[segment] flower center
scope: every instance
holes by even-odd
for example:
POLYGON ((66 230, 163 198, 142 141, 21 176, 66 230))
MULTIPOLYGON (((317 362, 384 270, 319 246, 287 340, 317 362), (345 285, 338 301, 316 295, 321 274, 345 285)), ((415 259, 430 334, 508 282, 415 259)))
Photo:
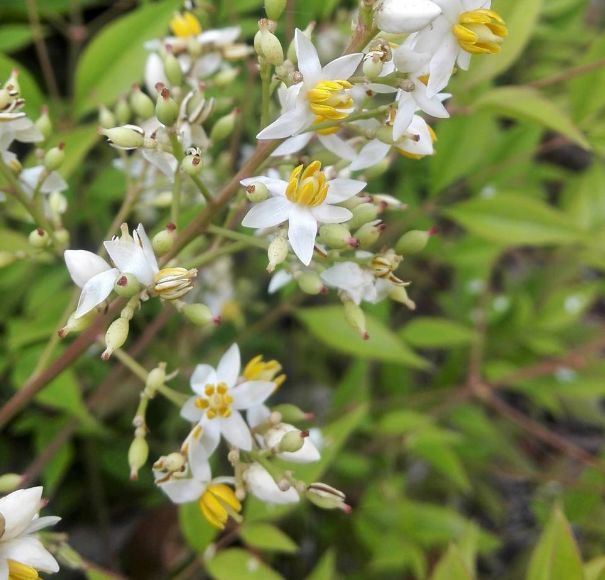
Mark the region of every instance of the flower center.
POLYGON ((205 396, 196 398, 195 405, 199 408, 204 410, 208 419, 213 419, 216 417, 221 417, 226 418, 230 416, 232 412, 231 406, 233 402, 233 398, 229 394, 228 386, 224 383, 219 383, 218 385, 206 384, 204 390, 205 396))
MULTIPOLYGON (((316 116, 315 122, 316 124, 328 121, 339 121, 344 119, 353 111, 353 100, 350 95, 351 83, 345 80, 333 80, 331 81, 320 81, 307 94, 311 110, 316 116)), ((318 130, 320 134, 330 134, 338 131, 338 127, 332 127, 318 130)))
MULTIPOLYGON (((425 157, 425 155, 414 153, 409 152, 402 149, 403 148, 396 147, 398 152, 404 157, 413 160, 419 160, 425 157)), ((419 141, 420 137, 416 134, 409 134, 403 137, 403 140, 415 141, 419 141)), ((432 141, 434 144, 437 140, 437 136, 434 130, 431 126, 428 126, 428 130, 432 141)))
POLYGON ((176 12, 170 22, 170 28, 175 35, 175 36, 183 38, 195 36, 201 33, 201 26, 199 21, 195 15, 190 12, 180 13, 176 12))
POLYGON ((39 578, 38 572, 33 568, 24 564, 17 562, 13 560, 8 560, 9 574, 8 580, 31 580, 39 578))
POLYGON ((481 9, 472 11, 461 13, 459 17, 458 22, 453 28, 453 33, 461 47, 468 52, 474 54, 495 54, 500 52, 503 39, 508 35, 508 30, 504 21, 498 13, 492 10, 484 9, 481 9))
POLYGON ((248 380, 264 380, 274 382, 277 389, 286 379, 286 374, 279 374, 283 368, 277 360, 264 361, 262 355, 258 355, 249 361, 243 371, 243 376, 248 380))
POLYGON ((314 161, 303 170, 304 166, 301 164, 292 171, 286 190, 286 197, 291 201, 300 205, 310 207, 315 207, 322 204, 326 199, 328 191, 328 185, 324 174, 321 170, 321 162, 314 161))
POLYGON ((193 281, 197 275, 197 270, 193 269, 189 270, 185 268, 177 267, 165 268, 156 273, 154 277, 154 291, 162 298, 166 300, 174 300, 181 297, 190 291, 193 287, 193 281))
POLYGON ((241 521, 241 517, 239 513, 242 507, 233 490, 225 484, 210 484, 199 500, 199 507, 204 517, 214 526, 220 529, 224 529, 227 521, 230 516, 237 521, 241 521))

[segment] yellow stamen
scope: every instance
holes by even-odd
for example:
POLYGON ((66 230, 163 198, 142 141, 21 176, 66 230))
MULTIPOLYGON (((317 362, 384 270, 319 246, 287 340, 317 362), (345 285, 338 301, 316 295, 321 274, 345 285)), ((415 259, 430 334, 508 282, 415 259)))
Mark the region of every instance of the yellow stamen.
POLYGON ((232 413, 231 407, 233 402, 233 398, 229 393, 229 387, 224 383, 219 383, 218 385, 208 384, 204 386, 204 396, 197 397, 195 401, 195 406, 205 412, 208 419, 213 419, 217 417, 228 418, 232 413))
POLYGON ((278 375, 282 369, 281 364, 275 360, 264 361, 263 356, 262 355, 258 355, 249 361, 243 371, 243 376, 248 380, 261 380, 273 382, 275 383, 277 389, 287 379, 285 374, 278 375))
POLYGON ((193 287, 193 282, 197 275, 197 269, 189 269, 178 267, 165 268, 156 273, 154 277, 154 291, 162 298, 166 300, 174 300, 181 297, 190 291, 193 287))
MULTIPOLYGON (((335 80, 331 81, 321 81, 307 93, 310 109, 316 115, 315 124, 322 123, 328 121, 339 121, 345 119, 352 112, 354 105, 353 100, 350 95, 351 83, 345 80, 335 80)), ((321 134, 330 134, 338 131, 338 127, 317 130, 321 134)))
POLYGON ((211 484, 206 490, 199 501, 199 507, 204 517, 215 527, 220 529, 224 529, 229 516, 240 521, 239 513, 242 507, 233 490, 224 484, 211 484))
POLYGON ((175 36, 183 38, 195 36, 201 33, 201 24, 195 15, 190 12, 180 13, 176 12, 170 22, 170 28, 175 35, 175 36))
POLYGON ((495 54, 500 52, 502 43, 504 39, 508 34, 508 30, 504 21, 498 13, 492 10, 484 9, 480 9, 459 14, 458 22, 453 28, 453 33, 461 47, 468 52, 474 54, 495 54))
POLYGON ((39 578, 38 572, 33 568, 24 564, 17 562, 13 560, 8 560, 9 574, 8 580, 31 580, 39 578))
POLYGON ((302 164, 297 167, 292 171, 286 191, 286 197, 291 201, 300 205, 308 207, 315 207, 320 205, 325 201, 328 191, 328 185, 324 174, 321 170, 321 163, 318 161, 313 161, 305 170, 302 164))

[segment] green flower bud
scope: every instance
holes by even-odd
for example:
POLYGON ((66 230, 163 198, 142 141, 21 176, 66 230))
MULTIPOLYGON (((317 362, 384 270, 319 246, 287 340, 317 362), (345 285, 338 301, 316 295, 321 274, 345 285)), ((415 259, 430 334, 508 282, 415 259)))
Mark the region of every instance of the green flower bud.
POLYGON ((406 288, 407 284, 405 285, 401 285, 393 286, 389 293, 389 298, 396 302, 403 304, 410 310, 412 311, 416 309, 416 303, 409 298, 406 288))
POLYGON ((394 143, 393 136, 393 131, 392 127, 386 126, 381 126, 375 133, 376 138, 383 142, 383 143, 392 145, 394 143))
POLYGON ((284 55, 283 48, 278 38, 271 32, 265 28, 263 28, 259 31, 260 35, 260 38, 258 43, 260 51, 258 54, 263 57, 267 64, 276 65, 281 65, 284 61, 284 55))
POLYGON ((267 17, 271 20, 276 21, 280 18, 287 4, 287 0, 265 0, 264 6, 267 17))
MULTIPOLYGON (((47 107, 43 107, 42 112, 40 116, 35 122, 35 126, 40 132, 43 135, 44 139, 48 139, 52 133, 52 124, 49 116, 47 107)), ((0 110, 3 108, 0 104, 0 110)))
POLYGON ((345 503, 346 497, 344 493, 324 483, 314 483, 309 485, 305 493, 307 499, 317 506, 323 509, 339 509, 347 513, 351 513, 351 507, 345 503))
POLYGON ((53 242, 54 247, 59 251, 63 251, 65 249, 69 246, 70 238, 69 232, 65 228, 61 228, 54 231, 52 236, 53 242))
POLYGON ((105 129, 109 129, 116 126, 116 118, 112 112, 106 107, 102 105, 99 110, 98 122, 100 127, 105 129))
POLYGON ((172 86, 181 86, 183 79, 183 74, 178 60, 172 52, 173 51, 167 51, 163 59, 164 71, 168 80, 172 86))
POLYGON ((6 109, 11 102, 13 98, 10 93, 6 88, 2 88, 1 90, 0 88, 0 111, 6 109))
POLYGON ((366 326, 366 320, 365 315, 361 307, 350 300, 346 300, 343 304, 344 306, 345 316, 350 325, 355 329, 364 340, 369 340, 369 335, 366 326))
POLYGON ((249 201, 253 203, 258 203, 268 199, 269 195, 269 191, 265 184, 261 182, 257 182, 249 185, 245 187, 246 195, 249 201))
POLYGON ((56 170, 61 167, 64 161, 65 157, 64 147, 65 147, 64 143, 60 143, 59 145, 48 150, 45 155, 44 160, 44 166, 48 171, 52 171, 56 170))
POLYGON ((128 150, 135 149, 143 146, 144 142, 144 133, 143 129, 135 125, 123 125, 123 126, 106 129, 99 129, 99 134, 106 136, 109 144, 119 149, 128 150))
POLYGON ((10 252, 6 251, 0 250, 0 268, 6 267, 14 263, 17 259, 16 255, 10 252))
POLYGON ((61 192, 57 191, 53 191, 48 198, 48 202, 49 208, 52 213, 54 218, 58 220, 59 216, 66 212, 67 206, 67 199, 61 192))
POLYGON ((112 322, 108 328, 105 335, 105 340, 106 348, 100 357, 104 360, 107 361, 115 350, 120 348, 123 346, 127 339, 129 331, 129 322, 127 319, 120 317, 112 322))
POLYGON ((284 434, 279 442, 277 450, 279 452, 289 452, 294 453, 298 451, 303 447, 305 438, 309 436, 309 431, 290 430, 284 434))
POLYGON ((220 71, 213 77, 213 81, 216 86, 221 87, 229 85, 239 76, 240 72, 238 68, 225 68, 220 71))
POLYGON ((51 238, 45 230, 41 228, 37 228, 31 232, 28 239, 29 243, 33 248, 40 249, 44 249, 50 244, 51 238))
POLYGON ((12 97, 18 97, 21 92, 21 88, 18 79, 19 71, 16 69, 12 69, 9 79, 6 82, 4 88, 8 90, 12 97))
POLYGON ((130 95, 130 105, 135 114, 143 119, 147 119, 153 116, 155 108, 153 100, 148 95, 141 91, 140 87, 135 84, 130 95))
POLYGON ((187 50, 192 57, 195 58, 199 57, 202 53, 203 47, 199 41, 194 35, 187 40, 187 50))
POLYGON ((165 87, 160 89, 155 109, 156 116, 159 122, 166 126, 172 126, 177 120, 179 111, 177 103, 170 95, 170 91, 165 87))
POLYGON ((71 314, 66 324, 58 332, 58 336, 61 338, 65 338, 70 332, 80 332, 88 328, 95 318, 97 313, 95 309, 75 319, 74 313, 71 314))
POLYGON ((407 232, 400 238, 395 247, 397 253, 405 256, 408 255, 413 255, 419 253, 424 250, 431 236, 437 233, 437 229, 432 229, 427 231, 417 230, 412 230, 407 232))
POLYGON ((149 448, 145 438, 142 436, 138 436, 133 439, 128 452, 128 459, 130 470, 130 479, 134 480, 138 479, 138 472, 145 464, 147 460, 149 452, 149 448))
POLYGON ((272 411, 280 414, 282 421, 288 423, 296 423, 302 421, 310 421, 314 419, 314 415, 311 413, 306 413, 296 406, 291 404, 281 404, 272 408, 272 411))
POLYGON ((207 306, 201 303, 196 303, 192 304, 187 304, 182 307, 181 311, 188 320, 197 326, 205 326, 210 323, 218 324, 220 321, 220 317, 215 317, 207 306))
POLYGON ((117 280, 114 285, 114 291, 118 296, 123 297, 129 298, 138 294, 141 290, 141 285, 137 278, 132 274, 122 274, 117 280))
POLYGON ((127 124, 130 120, 131 116, 131 110, 126 99, 122 97, 117 103, 115 109, 115 115, 118 124, 123 125, 127 124))
POLYGON ((283 236, 279 235, 271 241, 268 250, 268 258, 269 262, 266 270, 271 273, 275 270, 276 266, 285 261, 288 255, 289 250, 288 241, 283 236))
POLYGON ((152 392, 156 392, 165 383, 166 379, 166 373, 165 371, 166 367, 165 363, 160 363, 157 367, 153 369, 149 373, 146 380, 146 388, 152 392))
MULTIPOLYGON (((15 490, 20 484, 22 479, 21 475, 14 473, 8 473, 0 476, 0 493, 5 494, 9 493, 15 490)), ((0 533, 0 537, 1 537, 3 529, 0 533)))
POLYGON ((332 249, 337 249, 356 248, 359 244, 357 240, 352 236, 348 228, 342 224, 323 224, 319 229, 319 241, 332 249))
POLYGON ((198 175, 202 167, 202 160, 201 156, 198 151, 194 148, 194 152, 188 152, 183 159, 181 163, 181 168, 187 175, 194 176, 198 175))
POLYGON ((215 143, 228 137, 232 132, 235 127, 236 119, 240 110, 236 109, 230 113, 218 119, 212 128, 210 135, 211 141, 215 143))
POLYGON ((379 238, 386 227, 384 223, 379 220, 376 220, 365 224, 355 232, 354 236, 359 242, 360 248, 366 249, 372 246, 379 238))
POLYGON ((168 253, 173 247, 177 236, 175 224, 169 223, 165 229, 157 233, 152 239, 152 246, 154 251, 157 256, 162 256, 168 253))
POLYGON ((317 295, 325 291, 325 288, 321 279, 317 273, 309 271, 301 274, 296 280, 298 284, 300 289, 305 293, 311 295, 317 295))
POLYGON ((356 195, 346 200, 339 204, 340 205, 352 211, 358 206, 371 200, 370 196, 362 196, 356 195))
POLYGON ((379 207, 372 203, 365 202, 358 205, 352 210, 353 216, 347 223, 348 227, 352 229, 358 228, 369 222, 375 220, 380 210, 379 207))
POLYGON ((377 78, 381 73, 383 68, 383 64, 380 58, 375 55, 368 55, 365 59, 363 63, 363 72, 369 80, 373 80, 377 78))

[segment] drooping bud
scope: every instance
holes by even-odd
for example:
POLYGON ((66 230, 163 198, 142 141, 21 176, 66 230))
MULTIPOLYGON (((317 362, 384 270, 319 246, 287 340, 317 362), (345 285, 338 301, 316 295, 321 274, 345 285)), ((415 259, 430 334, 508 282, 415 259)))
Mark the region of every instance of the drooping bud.
POLYGON ((105 338, 106 348, 100 357, 104 360, 107 361, 115 350, 120 348, 123 346, 127 339, 129 331, 129 321, 122 317, 120 317, 112 322, 106 331, 105 338))
POLYGON ((135 436, 128 451, 128 461, 130 469, 130 480, 138 480, 138 472, 145 464, 147 460, 149 452, 149 448, 146 440, 144 436, 135 436))
POLYGON ((400 238, 395 247, 398 254, 405 255, 413 255, 419 253, 424 250, 431 236, 437 233, 437 230, 433 228, 427 231, 417 230, 412 230, 407 232, 400 238))
POLYGON ((213 82, 215 86, 220 87, 231 85, 235 79, 239 76, 240 72, 238 68, 233 67, 220 70, 213 78, 213 82))
POLYGON ((277 447, 278 452, 286 452, 293 453, 302 449, 305 439, 309 435, 308 431, 301 431, 296 429, 286 432, 282 437, 277 447))
POLYGON ((65 160, 64 143, 60 143, 59 145, 48 150, 45 155, 44 160, 44 164, 45 168, 49 171, 53 171, 59 169, 65 160))
POLYGON ((66 323, 58 332, 58 336, 61 338, 65 338, 70 332, 80 332, 89 327, 97 314, 94 309, 89 312, 75 319, 74 313, 71 314, 66 323))
POLYGON ((381 220, 375 220, 364 225, 354 233, 355 238, 359 240, 360 248, 366 249, 372 246, 379 238, 386 226, 381 220))
POLYGON ((181 169, 188 175, 192 176, 196 176, 200 171, 202 167, 202 163, 201 152, 198 148, 190 148, 187 152, 181 163, 181 169))
POLYGON ((281 65, 284 61, 284 55, 283 48, 278 38, 266 28, 262 28, 259 30, 260 36, 258 43, 258 53, 264 60, 267 64, 274 65, 281 65))
POLYGON ((67 210, 68 205, 66 197, 62 193, 58 191, 53 191, 48 198, 48 205, 51 213, 57 222, 60 216, 67 210))
POLYGON ((280 413, 282 421, 289 423, 296 423, 302 421, 310 421, 314 419, 313 413, 307 413, 296 406, 291 404, 282 404, 272 407, 273 412, 280 413))
POLYGON ((441 9, 438 4, 429 0, 383 0, 376 5, 374 14, 376 26, 384 32, 396 34, 406 34, 416 32, 428 25, 441 14, 441 9))
POLYGON ((166 364, 161 362, 158 366, 150 371, 145 382, 146 388, 153 392, 157 391, 165 383, 166 379, 166 364))
POLYGON ((311 295, 317 295, 325 291, 325 287, 319 275, 315 272, 309 271, 310 272, 305 272, 298 276, 296 280, 300 289, 305 293, 311 295))
POLYGON ((351 300, 347 300, 343 302, 345 317, 353 329, 357 331, 363 340, 369 340, 369 335, 366 326, 366 317, 361 307, 351 300))
POLYGON ((118 296, 128 298, 134 296, 140 292, 142 287, 139 281, 134 275, 130 274, 122 274, 116 281, 114 285, 114 291, 118 296))
POLYGON ((70 239, 70 235, 68 230, 64 228, 59 228, 54 231, 52 235, 53 244, 56 250, 61 252, 65 250, 69 245, 70 239))
POLYGON ((154 275, 154 284, 153 289, 162 299, 169 300, 174 300, 183 296, 193 288, 193 282, 197 276, 197 269, 188 269, 180 267, 172 267, 162 269, 154 275))
POLYGON ((193 304, 187 304, 181 308, 182 314, 191 322, 197 326, 205 326, 211 323, 215 324, 220 320, 214 316, 207 305, 200 303, 195 303, 193 304))
MULTIPOLYGON (((43 106, 41 114, 35 122, 35 126, 45 139, 48 139, 52 133, 52 123, 48 114, 48 108, 43 106)), ((0 105, 0 111, 2 108, 0 105)))
POLYGON ((239 111, 237 108, 230 113, 218 119, 215 124, 214 124, 210 133, 210 138, 212 142, 218 142, 228 137, 233 131, 239 111))
POLYGON ((166 228, 154 235, 152 239, 152 246, 155 254, 160 257, 168 253, 173 248, 177 235, 175 224, 169 223, 166 228))
POLYGON ((389 298, 396 302, 403 304, 410 310, 415 310, 416 306, 415 302, 410 299, 407 293, 406 287, 408 284, 402 285, 393 286, 389 293, 389 298))
POLYGON ((153 116, 155 107, 152 99, 140 89, 139 85, 135 84, 130 95, 130 105, 137 116, 143 119, 147 119, 153 116))
MULTIPOLYGON (((0 476, 0 493, 5 494, 9 493, 15 490, 20 484, 22 479, 21 475, 14 473, 8 473, 0 476)), ((3 530, 0 529, 0 538, 2 535, 3 530)))
POLYGON ((351 507, 346 502, 346 497, 344 493, 337 489, 323 483, 313 483, 307 487, 305 494, 308 500, 317 506, 323 509, 339 509, 347 513, 351 513, 351 507))
POLYGON ((356 229, 371 221, 375 220, 380 210, 375 204, 367 202, 358 205, 352 210, 353 216, 347 224, 350 229, 356 229))
POLYGON ((119 149, 128 150, 135 149, 144 145, 144 131, 142 128, 135 125, 124 125, 107 129, 99 129, 99 134, 106 136, 109 144, 119 149))
POLYGON ((269 191, 265 184, 261 182, 256 182, 245 187, 246 195, 249 201, 253 203, 258 203, 268 199, 269 195, 269 191))
POLYGON ((359 244, 357 240, 352 236, 348 228, 342 224, 322 224, 319 229, 319 241, 332 249, 337 249, 356 248, 359 244))
POLYGON ((29 243, 33 248, 40 249, 46 248, 50 244, 51 239, 47 231, 41 228, 37 228, 31 232, 28 239, 29 243))
POLYGON ((183 73, 180 64, 178 60, 171 50, 167 50, 165 55, 163 59, 164 70, 166 77, 172 86, 180 86, 182 82, 183 78, 183 73))
POLYGON ((110 129, 116 126, 116 118, 114 115, 106 106, 102 105, 99 110, 98 122, 100 127, 106 129, 110 129))
POLYGON ((264 6, 266 14, 268 19, 275 21, 279 19, 283 12, 286 6, 287 0, 265 0, 264 6))
POLYGON ((160 457, 153 465, 153 469, 170 474, 184 471, 187 461, 184 455, 178 452, 173 452, 166 456, 160 457))
POLYGON ((165 86, 159 90, 158 100, 157 98, 155 109, 156 116, 159 122, 166 126, 173 126, 178 117, 178 106, 175 100, 171 97, 170 92, 165 86))
POLYGON ((279 235, 273 239, 270 244, 267 253, 269 262, 266 270, 270 273, 274 271, 276 267, 287 259, 289 248, 288 241, 281 235, 279 235))
POLYGON ((131 110, 126 99, 124 98, 120 98, 116 105, 115 110, 115 115, 118 124, 123 125, 128 124, 130 120, 131 116, 131 110))

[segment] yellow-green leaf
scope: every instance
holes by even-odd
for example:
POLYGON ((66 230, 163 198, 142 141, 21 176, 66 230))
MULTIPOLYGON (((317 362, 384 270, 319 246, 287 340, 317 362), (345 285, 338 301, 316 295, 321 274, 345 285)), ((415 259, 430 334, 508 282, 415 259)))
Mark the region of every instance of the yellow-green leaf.
POLYGON ((233 548, 221 551, 211 560, 207 564, 208 573, 216 580, 233 580, 237 579, 256 580, 279 580, 283 577, 265 564, 255 555, 242 549, 233 548))
POLYGON ((268 523, 253 522, 244 524, 240 531, 240 536, 248 546, 262 550, 289 553, 294 553, 298 551, 298 546, 290 537, 276 527, 268 523))

